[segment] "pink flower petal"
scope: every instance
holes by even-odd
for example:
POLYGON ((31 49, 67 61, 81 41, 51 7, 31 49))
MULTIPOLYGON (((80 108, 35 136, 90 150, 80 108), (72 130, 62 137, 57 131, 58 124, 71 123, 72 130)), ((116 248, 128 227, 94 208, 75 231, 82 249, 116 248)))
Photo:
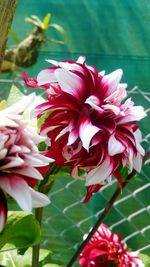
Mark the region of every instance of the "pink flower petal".
POLYGON ((22 97, 20 101, 19 101, 7 108, 3 111, 6 114, 20 114, 24 112, 33 102, 35 98, 35 93, 33 93, 27 96, 22 97))
POLYGON ((137 155, 134 159, 133 162, 133 168, 138 172, 140 172, 142 167, 143 159, 142 161, 142 157, 138 152, 137 155))
POLYGON ((38 75, 37 78, 38 86, 40 86, 45 84, 54 83, 52 82, 57 82, 57 80, 55 76, 53 68, 52 70, 50 69, 46 69, 42 70, 38 75))
POLYGON ((28 167, 29 166, 24 166, 26 167, 16 168, 11 171, 15 173, 15 174, 19 174, 25 176, 31 177, 31 178, 39 180, 43 180, 43 177, 37 169, 30 166, 28 167))
POLYGON ((81 100, 81 97, 83 97, 84 86, 83 81, 80 77, 73 73, 65 69, 61 69, 59 68, 55 70, 55 75, 60 86, 63 91, 73 96, 79 100, 81 100))
POLYGON ((0 160, 4 159, 7 154, 8 150, 9 149, 3 148, 5 149, 0 150, 0 160))
POLYGON ((25 161, 18 157, 13 157, 9 156, 11 157, 7 157, 7 159, 9 162, 5 164, 5 162, 1 167, 0 165, 0 170, 3 170, 12 168, 22 166, 22 165, 24 162, 25 161))
POLYGON ((97 184, 105 183, 104 182, 105 180, 110 177, 110 176, 113 172, 113 165, 114 165, 110 158, 108 157, 107 157, 100 166, 97 167, 92 170, 87 174, 86 179, 86 186, 97 184))
POLYGON ((110 156, 115 156, 113 155, 119 154, 123 152, 124 152, 125 148, 124 144, 123 146, 122 143, 118 140, 116 139, 114 135, 111 135, 108 142, 108 152, 110 156))
POLYGON ((38 192, 34 190, 30 187, 29 188, 32 200, 32 207, 36 208, 39 207, 48 206, 46 205, 50 204, 50 200, 49 199, 45 194, 38 192))
POLYGON ((103 77, 100 84, 103 89, 103 92, 105 96, 106 97, 110 95, 115 91, 116 91, 118 85, 121 79, 122 75, 122 73, 123 73, 121 69, 119 69, 107 75, 103 76, 103 77))
POLYGON ((88 152, 90 144, 90 143, 92 139, 95 135, 96 133, 100 131, 101 130, 97 127, 93 125, 92 124, 89 117, 85 114, 82 114, 82 115, 79 122, 79 135, 81 139, 83 146, 88 152))
POLYGON ((23 210, 28 211, 30 212, 32 208, 32 202, 31 195, 30 193, 28 184, 21 178, 18 176, 14 174, 4 174, 0 179, 0 187, 11 196, 15 199, 18 204, 23 210))

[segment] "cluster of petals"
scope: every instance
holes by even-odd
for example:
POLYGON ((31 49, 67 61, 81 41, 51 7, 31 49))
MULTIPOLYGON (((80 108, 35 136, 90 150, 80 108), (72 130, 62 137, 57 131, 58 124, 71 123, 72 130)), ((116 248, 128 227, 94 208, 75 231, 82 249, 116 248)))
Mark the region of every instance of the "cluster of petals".
POLYGON ((127 250, 127 246, 123 244, 120 234, 112 233, 110 230, 105 224, 101 224, 97 231, 93 236, 89 242, 85 247, 80 255, 79 260, 80 265, 83 267, 108 267, 112 266, 121 267, 144 267, 142 260, 138 257, 138 253, 136 252, 130 252, 127 250))
POLYGON ((23 117, 24 111, 31 105, 35 97, 34 93, 28 96, 24 96, 21 100, 10 106, 0 111, 0 197, 1 201, 0 206, 0 231, 2 230, 5 224, 7 216, 7 206, 6 195, 9 195, 16 200, 16 201, 21 208, 26 211, 31 211, 33 207, 39 207, 47 205, 49 201, 48 197, 43 194, 38 192, 32 188, 37 184, 38 180, 42 180, 43 178, 41 174, 36 167, 45 168, 52 160, 48 158, 38 151, 37 144, 46 139, 37 134, 35 130, 23 117))
POLYGON ((127 84, 120 82, 123 70, 119 69, 105 76, 105 71, 98 72, 96 68, 85 63, 85 58, 81 56, 77 61, 63 61, 59 62, 52 60, 46 60, 54 65, 40 71, 37 77, 29 79, 26 73, 22 73, 25 82, 28 87, 45 89, 47 97, 47 101, 37 107, 34 111, 35 116, 40 117, 47 112, 47 116, 41 128, 41 133, 50 138, 51 144, 49 151, 49 156, 55 159, 56 163, 60 165, 67 165, 71 167, 71 173, 72 177, 86 180, 87 194, 85 201, 89 199, 93 192, 97 191, 102 187, 106 180, 109 181, 114 174, 121 186, 121 178, 118 171, 119 166, 126 166, 131 172, 133 168, 139 172, 142 165, 142 159, 144 151, 141 145, 141 133, 137 125, 137 121, 139 121, 146 116, 143 107, 134 105, 133 101, 129 98, 125 100, 127 94, 126 90, 127 84))

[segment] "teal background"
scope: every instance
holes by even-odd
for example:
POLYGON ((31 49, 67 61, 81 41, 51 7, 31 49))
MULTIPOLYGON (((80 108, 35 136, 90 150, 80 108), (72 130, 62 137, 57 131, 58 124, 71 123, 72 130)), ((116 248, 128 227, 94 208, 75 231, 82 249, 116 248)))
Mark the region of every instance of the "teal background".
MULTIPOLYGON (((118 68, 122 68, 124 72, 122 81, 128 83, 128 93, 134 100, 137 105, 143 105, 149 114, 140 124, 143 134, 143 144, 146 150, 150 143, 149 129, 150 121, 150 91, 149 87, 150 49, 150 2, 147 0, 91 0, 20 0, 16 12, 13 22, 12 28, 21 40, 34 28, 29 24, 24 22, 25 17, 32 15, 37 15, 42 19, 48 12, 52 12, 52 23, 58 23, 64 28, 67 34, 67 40, 66 44, 62 45, 50 42, 50 38, 62 38, 59 34, 54 31, 49 29, 47 33, 48 40, 41 48, 38 60, 36 64, 26 70, 30 76, 36 76, 39 71, 48 65, 45 59, 54 59, 58 60, 69 59, 76 59, 81 55, 85 55, 87 59, 87 63, 96 66, 100 71, 104 69, 108 73, 118 68), (134 85, 138 87, 133 89, 134 85)), ((93 224, 113 192, 116 185, 107 186, 90 200, 88 204, 83 205, 82 200, 85 193, 84 183, 65 177, 61 177, 57 181, 50 195, 51 201, 51 206, 46 209, 43 226, 43 246, 51 249, 54 253, 53 259, 57 262, 64 264, 69 260, 78 243, 82 241, 82 236, 86 233, 93 224)), ((134 250, 141 249, 142 252, 149 253, 150 249, 150 230, 149 223, 150 219, 148 206, 149 204, 149 164, 143 168, 143 172, 137 176, 141 177, 136 182, 129 185, 123 192, 121 196, 121 200, 118 201, 105 221, 115 231, 119 231, 126 240, 129 247, 134 250)), ((29 92, 22 84, 20 74, 22 70, 18 70, 17 72, 0 74, 0 98, 7 98, 12 83, 14 82, 24 93, 29 92)), ((15 46, 13 41, 10 37, 7 45, 11 47, 15 46)), ((43 93, 40 89, 37 93, 43 93)))

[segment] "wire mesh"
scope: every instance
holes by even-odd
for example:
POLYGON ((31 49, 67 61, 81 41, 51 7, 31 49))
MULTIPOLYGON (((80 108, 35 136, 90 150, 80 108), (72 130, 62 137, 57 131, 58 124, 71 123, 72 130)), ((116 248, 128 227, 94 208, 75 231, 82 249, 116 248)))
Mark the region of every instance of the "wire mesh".
MULTIPOLYGON (((85 233, 87 233, 102 212, 107 202, 113 193, 117 185, 117 183, 113 180, 111 184, 108 184, 103 187, 100 192, 93 196, 87 204, 83 204, 82 201, 85 194, 85 189, 84 182, 75 180, 70 177, 59 177, 55 183, 52 190, 49 194, 51 201, 51 205, 45 209, 42 231, 42 246, 53 251, 53 261, 62 264, 66 264, 82 240, 85 233)), ((129 247, 140 252, 148 254, 150 250, 150 231, 149 218, 150 220, 149 191, 150 186, 149 177, 149 173, 150 167, 148 163, 143 168, 141 172, 123 191, 109 214, 105 220, 105 223, 115 232, 119 232, 129 247)), ((128 96, 132 98, 138 106, 141 102, 147 112, 147 117, 140 123, 140 127, 143 133, 143 145, 146 150, 150 144, 149 124, 150 116, 150 93, 141 91, 137 86, 128 91, 128 96)), ((5 88, 14 82, 26 95, 27 91, 20 79, 16 78, 15 80, 7 79, 0 79, 0 88, 5 83, 5 88)), ((44 92, 40 91, 41 96, 44 92)), ((3 93, 0 97, 3 98, 3 93)))

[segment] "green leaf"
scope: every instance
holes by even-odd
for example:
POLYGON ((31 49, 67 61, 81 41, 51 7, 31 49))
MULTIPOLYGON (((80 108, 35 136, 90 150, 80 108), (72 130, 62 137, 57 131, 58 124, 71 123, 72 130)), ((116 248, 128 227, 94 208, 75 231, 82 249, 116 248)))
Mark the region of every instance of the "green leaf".
POLYGON ((42 29, 43 29, 43 23, 42 22, 37 16, 33 15, 30 17, 32 18, 28 17, 24 20, 27 22, 29 22, 42 29))
POLYGON ((38 119, 37 124, 38 128, 40 128, 48 116, 49 116, 50 112, 46 112, 38 119))
POLYGON ((51 13, 49 13, 44 17, 43 22, 44 30, 47 30, 49 26, 49 24, 51 17, 51 13))
POLYGON ((49 27, 54 29, 60 33, 63 37, 64 40, 60 40, 50 39, 53 41, 58 43, 65 44, 67 41, 67 36, 65 31, 62 26, 61 26, 57 24, 50 24, 49 27))
POLYGON ((7 102, 8 106, 9 106, 15 103, 21 99, 24 95, 15 85, 12 85, 11 89, 10 90, 9 97, 8 95, 7 102))
POLYGON ((144 267, 150 267, 150 256, 149 256, 145 254, 140 253, 139 256, 142 260, 144 264, 144 267))
MULTIPOLYGON (((13 267, 31 267, 32 257, 32 248, 29 248, 24 255, 20 255, 18 254, 16 249, 10 250, 9 251, 9 246, 5 246, 5 251, 2 251, 0 254, 0 266, 13 267)), ((45 249, 40 249, 39 262, 41 262, 45 260, 50 254, 51 256, 51 251, 49 251, 45 249)))
MULTIPOLYGON (((39 224, 35 219, 33 215, 22 211, 14 211, 8 213, 8 218, 7 223, 2 233, 0 233, 0 250, 4 245, 8 244, 12 244, 17 248, 26 248, 33 245, 38 244, 40 241, 40 228, 39 224)), ((21 251, 19 252, 23 252, 25 251, 21 251)))
POLYGON ((20 40, 17 35, 14 31, 10 30, 9 33, 9 34, 17 45, 18 44, 20 43, 20 40))

